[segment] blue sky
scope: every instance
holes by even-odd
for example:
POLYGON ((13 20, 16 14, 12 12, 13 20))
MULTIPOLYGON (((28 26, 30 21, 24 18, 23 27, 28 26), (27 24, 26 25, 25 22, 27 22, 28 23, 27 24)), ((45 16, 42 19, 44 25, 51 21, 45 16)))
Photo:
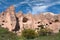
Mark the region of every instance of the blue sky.
POLYGON ((9 6, 13 5, 15 8, 15 12, 23 11, 21 12, 25 13, 30 12, 30 13, 35 14, 43 12, 52 12, 58 14, 60 13, 60 0, 0 0, 0 13, 6 10, 9 6))

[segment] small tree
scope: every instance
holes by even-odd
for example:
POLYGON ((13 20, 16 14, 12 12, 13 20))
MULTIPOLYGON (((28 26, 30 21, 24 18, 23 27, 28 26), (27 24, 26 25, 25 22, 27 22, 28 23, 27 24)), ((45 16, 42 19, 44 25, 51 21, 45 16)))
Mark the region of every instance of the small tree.
POLYGON ((40 35, 44 36, 49 35, 52 33, 51 30, 47 29, 49 30, 45 29, 40 29, 39 33, 38 31, 39 35, 40 35))
POLYGON ((45 27, 44 29, 44 25, 41 25, 40 28, 41 28, 38 32, 38 34, 43 36, 48 35, 50 35, 52 32, 49 28, 45 27))
POLYGON ((26 29, 22 31, 22 36, 28 39, 32 39, 37 37, 38 36, 36 32, 35 31, 35 30, 30 29, 26 29))

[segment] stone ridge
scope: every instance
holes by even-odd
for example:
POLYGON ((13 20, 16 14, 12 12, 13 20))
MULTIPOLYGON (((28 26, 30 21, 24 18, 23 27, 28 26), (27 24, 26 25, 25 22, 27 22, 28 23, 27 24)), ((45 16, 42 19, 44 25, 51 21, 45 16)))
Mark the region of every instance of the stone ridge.
POLYGON ((22 14, 22 12, 21 11, 16 14, 14 10, 15 10, 14 6, 10 6, 6 11, 1 13, 0 16, 0 26, 6 28, 10 31, 14 32, 18 34, 21 34, 21 31, 25 29, 29 29, 38 30, 40 25, 46 25, 44 27, 50 28, 53 32, 54 33, 58 33, 60 29, 60 14, 54 15, 54 14, 50 12, 42 13, 34 15, 33 15, 30 13, 26 14, 22 14))

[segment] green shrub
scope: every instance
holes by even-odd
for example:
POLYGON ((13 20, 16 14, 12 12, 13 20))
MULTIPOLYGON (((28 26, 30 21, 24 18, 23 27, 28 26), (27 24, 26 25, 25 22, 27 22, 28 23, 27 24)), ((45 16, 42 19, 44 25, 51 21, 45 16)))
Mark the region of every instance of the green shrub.
POLYGON ((49 29, 45 28, 44 29, 40 29, 40 31, 38 31, 38 34, 42 36, 45 36, 53 34, 51 33, 53 32, 49 29))
POLYGON ((28 39, 33 39, 37 37, 38 36, 36 32, 35 31, 35 30, 30 29, 26 29, 22 31, 22 36, 28 39))
POLYGON ((13 33, 8 31, 8 30, 1 27, 0 28, 0 40, 18 40, 18 36, 17 35, 13 33))

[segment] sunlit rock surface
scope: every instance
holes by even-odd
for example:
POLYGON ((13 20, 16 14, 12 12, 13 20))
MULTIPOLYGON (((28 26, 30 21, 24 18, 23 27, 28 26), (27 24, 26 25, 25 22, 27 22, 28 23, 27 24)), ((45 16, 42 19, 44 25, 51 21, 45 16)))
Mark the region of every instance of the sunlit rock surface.
POLYGON ((27 29, 39 30, 39 25, 46 25, 44 26, 51 29, 53 33, 58 33, 60 29, 60 14, 56 14, 49 12, 37 14, 32 15, 31 13, 25 14, 24 15, 21 11, 17 13, 15 13, 15 9, 14 6, 10 6, 8 9, 0 14, 0 26, 6 28, 10 31, 15 32, 18 34, 20 34, 22 30, 27 29))

